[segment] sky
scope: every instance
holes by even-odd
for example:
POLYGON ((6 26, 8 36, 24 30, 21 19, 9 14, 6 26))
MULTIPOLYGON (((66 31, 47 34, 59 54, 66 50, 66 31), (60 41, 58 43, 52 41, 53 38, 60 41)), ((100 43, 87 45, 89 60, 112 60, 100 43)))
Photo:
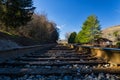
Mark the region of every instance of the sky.
POLYGON ((36 8, 35 13, 42 14, 46 14, 48 19, 48 20, 52 21, 56 23, 58 28, 60 29, 60 39, 65 39, 65 34, 70 32, 74 32, 74 31, 78 33, 81 29, 83 23, 87 18, 87 17, 91 15, 95 15, 97 16, 99 21, 100 21, 101 29, 104 29, 112 26, 119 25, 120 25, 120 0, 33 0, 33 6, 37 7, 36 8))

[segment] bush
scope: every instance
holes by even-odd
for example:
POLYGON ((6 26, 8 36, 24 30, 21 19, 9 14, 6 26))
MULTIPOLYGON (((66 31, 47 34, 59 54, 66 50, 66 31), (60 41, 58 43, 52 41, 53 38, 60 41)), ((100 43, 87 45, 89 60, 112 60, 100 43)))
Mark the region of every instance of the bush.
POLYGON ((117 42, 116 45, 119 49, 120 47, 120 42, 117 42))

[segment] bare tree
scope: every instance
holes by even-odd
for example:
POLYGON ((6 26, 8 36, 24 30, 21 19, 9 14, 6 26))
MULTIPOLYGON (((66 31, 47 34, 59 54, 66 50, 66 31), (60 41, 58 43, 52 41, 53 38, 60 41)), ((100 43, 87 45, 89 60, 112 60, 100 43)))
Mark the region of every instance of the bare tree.
POLYGON ((72 32, 67 32, 66 34, 65 32, 65 38, 67 41, 69 37, 71 33, 72 32))
POLYGON ((19 35, 21 35, 32 39, 39 40, 41 42, 54 42, 58 39, 59 35, 58 30, 55 23, 54 22, 50 22, 46 17, 46 16, 42 14, 40 15, 34 14, 33 18, 34 19, 25 26, 20 27, 19 30, 19 35))

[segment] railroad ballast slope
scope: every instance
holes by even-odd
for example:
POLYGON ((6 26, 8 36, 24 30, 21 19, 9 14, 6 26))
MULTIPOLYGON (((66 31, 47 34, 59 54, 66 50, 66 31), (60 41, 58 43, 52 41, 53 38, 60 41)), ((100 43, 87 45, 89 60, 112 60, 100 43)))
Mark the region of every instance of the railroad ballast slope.
POLYGON ((19 48, 23 46, 31 46, 39 44, 38 43, 28 38, 19 36, 12 34, 11 34, 7 32, 0 31, 0 51, 3 50, 9 50, 10 49, 19 48))
POLYGON ((7 50, 17 48, 21 47, 20 46, 20 45, 17 44, 14 40, 13 36, 9 34, 2 32, 0 32, 0 50, 7 50))

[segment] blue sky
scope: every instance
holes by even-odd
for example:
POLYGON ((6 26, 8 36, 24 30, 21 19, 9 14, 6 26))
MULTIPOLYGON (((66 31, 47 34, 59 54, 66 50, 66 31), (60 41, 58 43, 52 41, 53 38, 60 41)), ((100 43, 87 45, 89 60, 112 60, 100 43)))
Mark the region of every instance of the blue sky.
POLYGON ((36 8, 35 12, 40 14, 43 13, 47 14, 47 16, 50 21, 54 21, 60 29, 60 38, 64 39, 65 33, 69 32, 73 32, 74 31, 79 32, 81 29, 81 27, 83 23, 86 19, 89 16, 93 14, 97 16, 99 21, 100 21, 101 27, 103 29, 116 25, 120 25, 120 0, 33 0, 34 4, 34 5, 36 8))

